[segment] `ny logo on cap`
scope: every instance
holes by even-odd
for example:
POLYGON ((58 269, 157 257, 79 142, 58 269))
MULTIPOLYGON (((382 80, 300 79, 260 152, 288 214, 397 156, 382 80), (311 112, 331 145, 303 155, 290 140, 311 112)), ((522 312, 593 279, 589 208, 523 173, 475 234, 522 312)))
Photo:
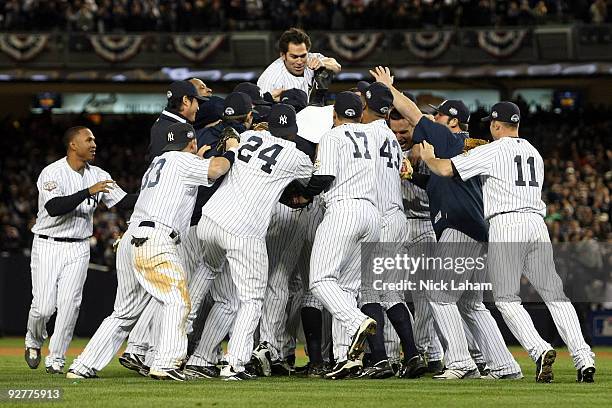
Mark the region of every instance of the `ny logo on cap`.
POLYGON ((449 109, 449 113, 452 115, 457 115, 458 112, 456 108, 452 107, 449 109))
POLYGON ((174 137, 173 132, 169 132, 167 135, 168 142, 174 141, 174 137))
POLYGON ((496 118, 498 117, 498 115, 497 111, 492 111, 491 116, 491 117, 496 118))
POLYGON ((283 115, 279 116, 279 124, 282 125, 286 125, 288 120, 287 116, 286 115, 283 115))
POLYGON ((515 114, 511 116, 511 121, 516 123, 517 122, 519 121, 519 115, 517 114, 515 114))
POLYGON ((344 113, 346 114, 344 115, 348 117, 352 117, 356 116, 356 113, 354 109, 346 109, 344 113))
POLYGON ((224 112, 226 114, 224 115, 230 116, 234 114, 235 112, 233 108, 229 107, 227 107, 224 112))

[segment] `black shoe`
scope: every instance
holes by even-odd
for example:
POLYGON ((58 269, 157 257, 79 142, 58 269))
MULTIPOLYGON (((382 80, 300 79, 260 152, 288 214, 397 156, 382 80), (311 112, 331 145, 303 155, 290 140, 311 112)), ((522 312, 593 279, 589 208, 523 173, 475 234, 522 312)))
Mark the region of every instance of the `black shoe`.
POLYGON ((478 369, 481 376, 486 376, 490 373, 490 369, 487 367, 486 363, 476 363, 476 365, 478 369))
POLYGON ((553 381, 554 377, 552 366, 554 364, 556 357, 556 351, 552 349, 551 350, 545 351, 538 359, 536 363, 536 382, 543 383, 549 383, 553 381))
POLYGON ((184 371, 185 374, 191 378, 205 378, 210 379, 219 377, 220 371, 216 366, 206 366, 186 365, 184 371))
POLYGON ((438 374, 444 371, 445 371, 445 367, 441 360, 432 360, 427 362, 427 372, 429 373, 438 374))
POLYGON ((309 363, 309 366, 307 372, 307 376, 311 378, 323 378, 329 371, 329 369, 325 363, 314 363, 316 364, 309 363))
POLYGON ((577 382, 592 383, 594 382, 594 376, 596 371, 595 367, 591 366, 587 366, 589 367, 582 367, 581 369, 577 370, 577 382))
POLYGON ((72 369, 69 369, 66 375, 66 378, 71 379, 89 379, 100 378, 95 374, 84 374, 72 369))
POLYGON ((37 369, 41 361, 41 352, 39 348, 26 348, 24 354, 25 360, 28 365, 31 369, 37 369))
POLYGON ((248 363, 246 363, 244 367, 246 372, 255 378, 258 377, 258 371, 254 363, 252 361, 248 363))
POLYGON ((63 370, 63 366, 56 362, 49 366, 46 366, 46 372, 50 374, 64 374, 63 370))
POLYGON ((142 368, 138 370, 138 374, 144 377, 149 377, 150 367, 143 365, 143 367, 142 368))
POLYGON ((263 376, 268 377, 272 375, 271 366, 272 365, 271 356, 267 342, 263 342, 256 347, 252 354, 251 361, 255 369, 256 374, 259 376, 263 376))
POLYGON ((178 369, 162 369, 158 370, 149 370, 149 377, 159 380, 169 380, 180 381, 182 382, 187 381, 187 377, 184 372, 178 369))
POLYGON ((118 359, 120 364, 126 368, 130 370, 138 372, 140 370, 144 367, 145 356, 132 353, 123 353, 118 359))
POLYGON ((399 373, 399 377, 411 379, 418 378, 425 374, 428 370, 428 365, 425 361, 420 355, 416 355, 411 358, 407 361, 402 363, 402 366, 399 373))
POLYGON ((350 376, 357 375, 362 368, 362 363, 358 360, 347 360, 342 362, 337 363, 328 373, 324 375, 324 378, 329 379, 336 380, 344 378, 350 376))
POLYGON ((394 376, 394 373, 392 368, 388 361, 389 360, 383 360, 372 366, 363 368, 356 378, 382 379, 385 379, 394 376))
POLYGON ((221 370, 220 377, 227 381, 238 381, 251 380, 257 378, 256 376, 251 374, 245 370, 236 372, 233 367, 229 365, 225 365, 221 370))
POLYGON ((368 317, 363 321, 355 334, 354 334, 347 354, 348 360, 355 360, 359 359, 364 352, 366 340, 368 335, 374 335, 376 331, 376 321, 368 317))
POLYGON ((313 363, 309 362, 304 365, 305 366, 295 367, 294 369, 296 374, 299 375, 307 375, 309 370, 313 363))
POLYGON ((276 376, 288 376, 295 375, 295 369, 290 366, 287 362, 279 359, 271 363, 271 375, 276 376))

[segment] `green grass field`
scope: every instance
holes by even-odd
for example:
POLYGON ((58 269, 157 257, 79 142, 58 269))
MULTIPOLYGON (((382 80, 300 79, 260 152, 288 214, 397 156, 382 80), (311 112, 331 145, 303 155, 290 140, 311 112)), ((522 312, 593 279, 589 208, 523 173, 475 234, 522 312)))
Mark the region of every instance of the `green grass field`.
MULTIPOLYGON (((56 405, 87 407, 214 407, 327 407, 468 407, 472 408, 493 407, 607 407, 612 405, 612 348, 598 348, 596 384, 575 384, 575 371, 565 350, 560 350, 555 365, 555 382, 551 384, 536 384, 533 379, 535 366, 519 348, 512 348, 527 377, 519 381, 497 381, 469 380, 454 382, 441 382, 426 378, 415 380, 390 379, 384 380, 353 380, 333 381, 297 377, 283 378, 265 378, 244 382, 226 382, 218 380, 200 380, 183 383, 147 379, 120 366, 116 359, 100 373, 101 379, 73 381, 61 376, 53 376, 45 373, 43 365, 36 370, 29 369, 23 359, 22 339, 0 339, 0 388, 6 394, 6 389, 45 389, 59 387, 63 389, 62 402, 45 402, 43 406, 56 405)), ((23 406, 24 402, 5 401, 0 401, 0 406, 23 406)), ((76 348, 85 346, 85 339, 76 339, 70 346, 76 348)), ((75 357, 71 354, 68 363, 75 357)))

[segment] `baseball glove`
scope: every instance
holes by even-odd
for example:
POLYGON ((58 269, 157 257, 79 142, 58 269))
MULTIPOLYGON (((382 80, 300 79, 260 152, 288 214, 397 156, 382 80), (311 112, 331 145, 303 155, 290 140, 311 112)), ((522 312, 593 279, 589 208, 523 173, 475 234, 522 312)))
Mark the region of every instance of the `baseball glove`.
POLYGON ((312 199, 302 202, 298 199, 301 197, 304 190, 304 186, 298 181, 294 180, 286 187, 281 196, 279 202, 291 208, 298 209, 304 208, 308 206, 312 201, 312 199))
POLYGON ((268 129, 268 122, 261 122, 254 125, 253 130, 258 131, 267 131, 268 129))
POLYGON ((227 127, 223 129, 220 138, 217 145, 217 151, 222 154, 227 151, 226 144, 229 139, 236 139, 240 143, 240 135, 236 130, 231 127, 227 127))
POLYGON ((481 139, 472 138, 468 138, 464 140, 464 147, 463 151, 464 153, 474 148, 488 143, 488 141, 481 139))

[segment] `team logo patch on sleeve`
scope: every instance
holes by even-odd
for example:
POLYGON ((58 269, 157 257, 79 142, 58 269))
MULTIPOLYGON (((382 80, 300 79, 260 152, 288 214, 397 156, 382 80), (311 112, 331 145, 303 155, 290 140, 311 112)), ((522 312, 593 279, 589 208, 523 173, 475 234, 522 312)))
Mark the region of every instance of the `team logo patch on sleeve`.
POLYGON ((57 188, 58 186, 56 182, 52 181, 48 181, 43 184, 43 189, 47 191, 51 191, 57 188))

